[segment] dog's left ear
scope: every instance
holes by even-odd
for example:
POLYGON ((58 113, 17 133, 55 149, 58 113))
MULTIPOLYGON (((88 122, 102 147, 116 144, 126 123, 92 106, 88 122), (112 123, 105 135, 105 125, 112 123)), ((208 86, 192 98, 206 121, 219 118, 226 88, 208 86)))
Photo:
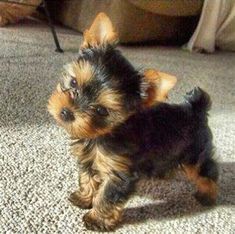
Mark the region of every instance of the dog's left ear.
POLYGON ((143 98, 143 103, 144 107, 150 107, 156 103, 158 102, 162 102, 166 100, 169 92, 175 85, 177 81, 177 79, 175 76, 165 73, 157 71, 153 69, 147 69, 149 70, 145 70, 141 90, 141 95, 143 98))
POLYGON ((95 47, 109 44, 114 45, 116 44, 118 40, 118 36, 109 17, 104 13, 99 13, 96 17, 91 26, 90 29, 84 31, 84 40, 80 48, 95 47))

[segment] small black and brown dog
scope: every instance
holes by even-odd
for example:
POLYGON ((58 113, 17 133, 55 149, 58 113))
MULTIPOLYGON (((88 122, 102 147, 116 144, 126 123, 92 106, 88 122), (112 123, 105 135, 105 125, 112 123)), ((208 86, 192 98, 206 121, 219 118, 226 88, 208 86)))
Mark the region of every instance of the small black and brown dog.
POLYGON ((212 158, 213 152, 212 135, 207 123, 207 113, 211 104, 208 94, 199 88, 194 89, 186 97, 185 103, 177 105, 163 103, 169 91, 176 83, 175 77, 153 70, 137 71, 115 47, 117 36, 109 19, 104 13, 99 13, 89 30, 85 31, 83 43, 77 60, 65 67, 63 78, 49 100, 48 110, 60 125, 65 128, 73 140, 72 147, 73 154, 79 159, 79 189, 70 195, 70 201, 79 207, 92 209, 83 217, 85 225, 88 229, 104 231, 114 229, 120 220, 124 205, 134 190, 136 181, 143 175, 163 177, 167 173, 176 169, 182 169, 189 179, 197 185, 196 199, 203 204, 207 205, 215 202, 217 194, 217 185, 218 171, 216 163, 212 158))

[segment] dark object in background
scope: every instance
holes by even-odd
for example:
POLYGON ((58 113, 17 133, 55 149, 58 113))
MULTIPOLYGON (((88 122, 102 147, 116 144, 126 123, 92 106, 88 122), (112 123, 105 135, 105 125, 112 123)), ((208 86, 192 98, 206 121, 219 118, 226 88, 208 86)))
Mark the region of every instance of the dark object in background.
POLYGON ((48 0, 26 0, 22 1, 12 0, 0 0, 0 26, 4 26, 8 24, 12 24, 17 22, 26 17, 31 15, 36 12, 35 11, 36 9, 41 10, 43 10, 46 16, 47 21, 50 27, 56 47, 56 52, 58 52, 62 53, 63 51, 60 47, 60 45, 57 36, 49 10, 48 9, 48 0))
POLYGON ((110 17, 119 35, 120 43, 136 43, 150 41, 157 41, 158 43, 171 44, 182 44, 188 41, 195 29, 200 15, 203 2, 202 0, 166 0, 157 0, 153 1, 139 0, 104 0, 100 1, 94 0, 62 0, 58 1, 49 1, 51 12, 53 15, 54 19, 69 27, 81 32, 88 28, 92 21, 99 12, 105 12, 110 17))

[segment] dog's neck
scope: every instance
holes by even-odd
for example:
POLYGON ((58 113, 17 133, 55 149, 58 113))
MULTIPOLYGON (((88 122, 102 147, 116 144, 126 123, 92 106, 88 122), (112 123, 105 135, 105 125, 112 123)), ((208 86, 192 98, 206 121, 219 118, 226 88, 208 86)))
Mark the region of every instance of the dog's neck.
POLYGON ((126 127, 128 124, 128 126, 134 122, 132 120, 139 116, 140 115, 145 111, 147 111, 147 109, 144 109, 140 108, 140 110, 129 114, 129 115, 125 121, 114 127, 113 128, 111 132, 96 136, 91 138, 87 137, 70 137, 71 141, 71 143, 70 145, 72 146, 76 144, 90 143, 102 145, 102 142, 106 139, 114 136, 122 131, 122 129, 126 127))

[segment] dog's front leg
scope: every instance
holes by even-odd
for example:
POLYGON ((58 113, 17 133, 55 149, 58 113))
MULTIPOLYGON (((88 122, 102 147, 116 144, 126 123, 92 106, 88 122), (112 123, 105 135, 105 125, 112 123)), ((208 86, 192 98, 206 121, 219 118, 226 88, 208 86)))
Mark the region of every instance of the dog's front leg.
POLYGON ((136 179, 137 178, 128 173, 119 172, 112 175, 107 175, 107 177, 100 186, 100 187, 93 201, 93 207, 83 218, 83 220, 87 229, 99 231, 109 231, 114 229, 120 221, 121 219, 123 208, 130 195, 134 191, 134 187, 136 179))
POLYGON ((92 208, 92 202, 95 194, 99 186, 99 182, 96 178, 96 175, 92 175, 91 171, 81 168, 80 171, 81 169, 79 176, 79 189, 71 194, 69 198, 70 201, 75 205, 83 209, 87 209, 92 208))

